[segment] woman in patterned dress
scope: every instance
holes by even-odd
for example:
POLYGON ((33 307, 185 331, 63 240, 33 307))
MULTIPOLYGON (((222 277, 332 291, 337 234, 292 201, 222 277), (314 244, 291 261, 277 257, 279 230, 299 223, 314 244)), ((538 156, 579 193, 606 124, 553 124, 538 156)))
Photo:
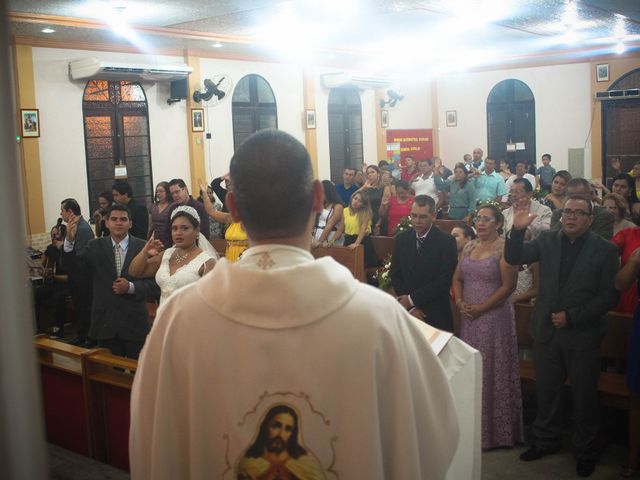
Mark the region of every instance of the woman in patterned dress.
POLYGON ((454 276, 453 285, 456 303, 461 313, 461 339, 482 353, 483 365, 482 448, 512 447, 515 443, 523 442, 522 406, 515 318, 513 306, 507 299, 516 286, 517 268, 507 264, 503 257, 504 241, 500 236, 504 219, 499 209, 494 204, 479 208, 475 221, 478 238, 466 244, 454 276))

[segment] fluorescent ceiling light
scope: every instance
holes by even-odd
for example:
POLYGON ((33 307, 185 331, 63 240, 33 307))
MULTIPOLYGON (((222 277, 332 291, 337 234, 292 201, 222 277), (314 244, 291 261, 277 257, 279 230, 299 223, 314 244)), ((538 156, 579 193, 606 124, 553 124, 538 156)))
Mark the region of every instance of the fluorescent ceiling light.
POLYGON ((223 46, 223 44, 219 42, 217 42, 211 45, 213 46, 211 47, 216 48, 222 48, 223 46))
POLYGON ((56 32, 55 31, 55 30, 49 27, 46 27, 41 30, 42 33, 47 33, 47 34, 56 32))

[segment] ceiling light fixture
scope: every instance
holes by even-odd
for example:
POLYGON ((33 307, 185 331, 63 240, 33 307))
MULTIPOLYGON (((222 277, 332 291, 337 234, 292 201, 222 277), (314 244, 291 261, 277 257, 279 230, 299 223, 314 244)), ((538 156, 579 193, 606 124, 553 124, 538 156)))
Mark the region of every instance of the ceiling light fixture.
POLYGON ((578 12, 576 3, 572 0, 570 0, 566 5, 562 20, 564 25, 570 28, 575 26, 579 19, 578 16, 578 12))
POLYGON ((49 27, 46 27, 41 30, 42 33, 47 33, 45 34, 54 33, 55 31, 55 30, 49 27))
POLYGON ((220 42, 216 42, 211 46, 214 48, 222 48, 223 46, 224 45, 220 42))

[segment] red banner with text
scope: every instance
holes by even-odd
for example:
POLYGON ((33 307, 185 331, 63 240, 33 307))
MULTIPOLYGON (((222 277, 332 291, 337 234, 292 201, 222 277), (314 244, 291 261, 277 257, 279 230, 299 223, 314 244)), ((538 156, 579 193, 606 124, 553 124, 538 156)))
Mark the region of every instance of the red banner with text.
POLYGON ((433 144, 432 129, 419 129, 393 130, 389 129, 386 131, 387 139, 387 158, 391 161, 404 165, 404 159, 409 155, 413 156, 416 161, 421 159, 433 157, 433 144))

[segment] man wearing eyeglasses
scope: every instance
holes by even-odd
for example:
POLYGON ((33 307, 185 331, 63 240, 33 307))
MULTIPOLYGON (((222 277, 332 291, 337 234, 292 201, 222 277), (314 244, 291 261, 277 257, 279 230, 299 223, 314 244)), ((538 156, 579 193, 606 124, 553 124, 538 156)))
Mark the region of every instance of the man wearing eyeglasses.
MULTIPOLYGON (((614 216, 606 209, 598 205, 594 205, 592 219, 590 226, 590 230, 607 240, 611 240, 613 236, 614 216)), ((567 184, 567 195, 582 195, 586 198, 591 198, 591 185, 585 178, 573 178, 567 184)), ((562 215, 563 209, 556 209, 553 213, 551 219, 551 230, 556 231, 560 230, 562 225, 562 215)))
POLYGON ((597 388, 600 368, 599 348, 605 329, 604 314, 617 303, 617 292, 614 287, 614 278, 619 267, 618 254, 615 246, 590 230, 593 220, 593 206, 587 196, 569 195, 562 213, 560 231, 542 232, 539 237, 524 244, 524 233, 536 218, 527 208, 517 207, 513 219, 513 227, 507 236, 504 255, 507 262, 516 265, 540 262, 540 285, 532 319, 532 333, 534 340, 534 363, 536 378, 537 415, 533 425, 533 445, 519 457, 524 461, 533 461, 559 451, 561 445, 562 421, 562 395, 565 379, 570 380, 574 403, 575 429, 572 440, 577 454, 576 473, 585 478, 594 472, 596 460, 596 436, 599 425, 599 408, 597 388))
POLYGON ((505 233, 511 229, 515 212, 517 207, 526 208, 533 215, 535 215, 534 220, 528 228, 532 239, 537 237, 543 231, 549 230, 552 213, 550 208, 532 199, 533 193, 533 186, 527 178, 519 178, 514 180, 510 186, 508 198, 511 206, 503 211, 505 221, 504 225, 505 233))

